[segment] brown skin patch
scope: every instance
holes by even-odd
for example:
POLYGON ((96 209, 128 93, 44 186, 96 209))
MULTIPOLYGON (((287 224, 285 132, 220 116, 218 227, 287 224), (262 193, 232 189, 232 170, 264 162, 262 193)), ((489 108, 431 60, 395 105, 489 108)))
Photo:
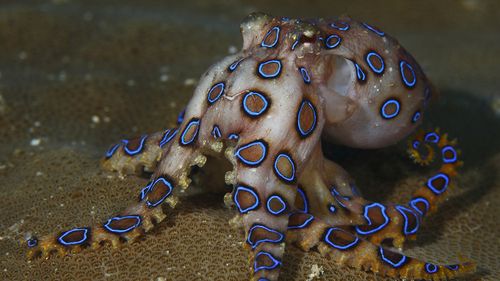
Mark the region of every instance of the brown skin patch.
POLYGON ((261 267, 263 266, 270 267, 274 266, 274 262, 269 256, 262 254, 256 258, 257 267, 261 267))
POLYGON ((209 96, 210 100, 214 100, 222 93, 224 86, 221 84, 219 83, 215 85, 210 89, 209 96))
POLYGON ((307 133, 308 136, 315 125, 315 109, 311 102, 307 100, 304 100, 299 107, 299 112, 297 115, 298 121, 303 132, 307 133))
POLYGON ((431 182, 432 186, 439 190, 441 190, 445 187, 446 183, 446 181, 441 177, 440 177, 433 179, 431 182))
POLYGON ((295 213, 289 216, 289 226, 301 226, 306 227, 302 225, 307 222, 306 221, 311 218, 311 215, 304 213, 295 213))
MULTIPOLYGON (((63 241, 68 242, 66 243, 82 241, 85 237, 84 233, 86 232, 83 230, 79 230, 81 231, 75 231, 71 233, 64 236, 63 241)), ((63 234, 62 232, 60 236, 64 235, 63 234)), ((88 237, 87 238, 88 240, 88 237)))
POLYGON ((276 45, 278 41, 275 39, 277 39, 278 33, 278 29, 276 28, 272 28, 274 29, 270 29, 270 30, 266 35, 266 36, 263 41, 264 45, 269 46, 273 45, 273 44, 275 41, 276 40, 276 45))
POLYGON ((371 223, 370 225, 362 225, 358 227, 358 228, 364 232, 368 232, 378 227, 384 223, 386 222, 386 220, 383 215, 382 210, 380 207, 372 207, 368 209, 368 211, 367 215, 370 219, 371 223))
POLYGON ((259 64, 257 69, 258 69, 257 73, 258 73, 260 78, 261 77, 267 79, 274 78, 278 77, 281 73, 280 65, 282 65, 276 60, 267 60, 269 61, 264 61, 259 64))
POLYGON ((248 161, 252 162, 256 162, 260 160, 263 156, 265 152, 265 151, 260 145, 256 144, 247 147, 239 151, 240 156, 248 161))
POLYGON ((133 226, 137 223, 137 219, 131 218, 122 218, 124 219, 116 220, 112 220, 109 224, 108 226, 113 229, 118 230, 124 230, 129 228, 133 226))
MULTIPOLYGON (((235 197, 235 198, 238 202, 240 204, 240 208, 244 210, 249 208, 255 205, 257 201, 257 198, 251 193, 243 189, 239 189, 235 197)), ((244 186, 245 188, 249 188, 248 186, 244 186)), ((257 205, 256 209, 258 207, 257 205)))
POLYGON ((198 131, 200 125, 200 121, 198 119, 194 118, 192 119, 191 119, 189 123, 187 123, 186 127, 184 130, 183 134, 181 134, 181 138, 186 142, 190 142, 187 144, 183 144, 182 141, 178 142, 182 145, 188 145, 194 143, 195 138, 197 137, 198 131), (192 123, 195 122, 198 121, 198 123, 192 123))
POLYGON ((356 236, 346 231, 338 229, 329 232, 329 236, 328 237, 329 241, 330 241, 339 246, 346 246, 351 244, 356 240, 356 236))
POLYGON ((257 244, 258 241, 267 240, 276 241, 280 239, 281 237, 276 233, 272 232, 260 227, 256 227, 258 228, 254 228, 249 239, 253 244, 257 244))
POLYGON ((267 98, 265 94, 259 91, 254 91, 252 90, 247 92, 242 99, 242 103, 243 111, 249 116, 253 118, 260 116, 265 113, 269 107, 269 103, 270 103, 269 99, 267 98), (252 113, 256 113, 255 114, 251 114, 246 111, 244 107, 252 113), (266 105, 266 100, 267 102, 267 108, 266 105), (262 95, 263 97, 259 96, 262 95))
POLYGON ((275 213, 281 213, 285 211, 287 207, 287 205, 285 201, 282 196, 274 194, 273 194, 267 202, 268 203, 267 206, 270 210, 271 211, 275 213), (278 196, 282 199, 280 201, 276 196, 278 196))
MULTIPOLYGON (((143 136, 139 136, 141 137, 136 137, 128 140, 128 144, 127 142, 126 147, 128 150, 135 151, 140 147, 143 136)), ((146 141, 145 139, 144 142, 146 141)))
POLYGON ((293 164, 289 159, 283 156, 282 156, 278 158, 276 162, 276 167, 279 172, 284 176, 287 178, 291 178, 294 177, 293 164))
MULTIPOLYGON (((167 185, 162 180, 158 180, 151 189, 147 196, 149 202, 157 202, 162 199, 165 195, 172 191, 171 188, 167 185)), ((166 180, 170 182, 173 188, 173 184, 170 180, 166 179, 166 180)))

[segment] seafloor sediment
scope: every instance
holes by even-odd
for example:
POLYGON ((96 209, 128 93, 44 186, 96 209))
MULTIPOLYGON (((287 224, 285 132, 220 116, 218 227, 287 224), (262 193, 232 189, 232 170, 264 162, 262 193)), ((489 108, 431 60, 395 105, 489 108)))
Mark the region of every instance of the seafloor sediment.
MULTIPOLYGON (((160 3, 155 1, 86 1, 55 0, 43 1, 1 1, 0 6, 0 280, 245 280, 248 276, 246 252, 242 248, 243 234, 229 227, 228 221, 235 212, 223 207, 223 194, 189 196, 177 209, 168 211, 169 216, 159 227, 138 242, 113 250, 108 246, 96 251, 86 250, 78 255, 27 262, 20 242, 27 232, 42 234, 99 222, 133 202, 147 178, 127 177, 123 179, 99 170, 99 159, 110 144, 122 138, 173 126, 177 115, 189 98, 197 79, 207 67, 241 44, 238 28, 239 20, 247 13, 258 10, 281 15, 323 16, 345 14, 374 23, 395 36, 417 59, 442 93, 426 117, 426 126, 439 126, 459 140, 465 162, 457 187, 435 216, 425 222, 418 240, 409 244, 408 254, 435 262, 457 262, 460 255, 478 261, 479 273, 465 280, 498 280, 500 276, 500 129, 499 58, 500 40, 495 22, 499 17, 500 6, 493 1, 440 1, 431 5, 412 6, 412 1, 309 1, 293 6, 274 1, 177 1, 160 3)), ((325 145, 328 157, 338 161, 351 173, 366 196, 374 200, 404 201, 430 170, 417 167, 408 160, 402 145, 375 151, 359 151, 325 145)), ((387 280, 376 275, 338 266, 314 252, 305 253, 288 246, 281 280, 387 280)), ((200 172, 191 188, 197 190, 223 184, 218 164, 200 172)))

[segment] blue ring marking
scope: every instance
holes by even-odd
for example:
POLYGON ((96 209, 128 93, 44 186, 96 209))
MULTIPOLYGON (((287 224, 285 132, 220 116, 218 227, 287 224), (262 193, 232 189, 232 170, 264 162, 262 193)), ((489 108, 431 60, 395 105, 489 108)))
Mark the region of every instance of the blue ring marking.
POLYGON ((305 193, 302 189, 298 187, 297 189, 298 193, 301 197, 303 201, 304 205, 304 210, 301 210, 305 213, 309 213, 309 206, 307 197, 305 193))
POLYGON ((122 141, 124 144, 123 148, 126 153, 131 156, 135 155, 141 152, 144 147, 144 144, 148 136, 146 135, 145 135, 141 137, 140 143, 138 148, 134 150, 131 150, 127 147, 129 143, 129 140, 122 140, 122 141))
POLYGON ((317 122, 317 115, 315 106, 308 100, 303 100, 297 114, 297 128, 301 137, 306 137, 310 135, 314 130, 316 126, 317 122), (306 105, 312 110, 313 114, 313 123, 311 127, 306 131, 303 130, 300 123, 301 115, 303 108, 306 105))
POLYGON ((38 239, 36 237, 32 237, 33 238, 29 238, 27 241, 27 246, 30 248, 36 247, 38 244, 38 239))
POLYGON ((401 255, 401 260, 397 262, 396 263, 385 257, 384 252, 385 251, 382 246, 379 246, 379 252, 383 261, 384 261, 389 264, 394 268, 398 268, 405 264, 406 260, 407 262, 407 257, 398 253, 395 254, 401 255))
POLYGON ((179 129, 169 129, 166 131, 165 132, 164 136, 158 145, 162 148, 174 138, 178 132, 179 129))
POLYGON ((358 81, 365 82, 366 80, 366 75, 362 69, 358 64, 354 62, 354 63, 356 70, 356 74, 358 81))
POLYGON ((150 190, 154 189, 154 186, 160 181, 162 181, 169 189, 164 196, 159 199, 158 201, 154 202, 152 202, 149 200, 146 201, 146 205, 150 208, 156 207, 157 206, 163 202, 167 197, 169 197, 173 190, 173 187, 171 183, 166 179, 162 177, 161 177, 157 179, 156 180, 150 190))
POLYGON ((351 199, 347 196, 344 196, 339 193, 336 189, 335 187, 332 187, 330 191, 332 195, 339 205, 344 208, 347 209, 346 205, 338 198, 341 198, 343 200, 348 201, 351 199))
POLYGON ((75 228, 71 230, 65 232, 61 235, 58 238, 58 242, 63 245, 66 246, 79 245, 84 243, 88 238, 88 236, 89 228, 83 227, 85 228, 75 228), (83 231, 83 237, 81 240, 72 242, 68 242, 64 241, 64 237, 75 232, 80 232, 78 231, 83 231))
POLYGON ((289 155, 284 153, 280 153, 275 159, 273 167, 274 167, 274 170, 278 176, 280 178, 286 182, 290 183, 294 181, 295 179, 295 164, 293 160, 289 155), (289 162, 290 163, 292 168, 292 172, 290 177, 287 177, 280 172, 277 166, 277 164, 279 160, 281 157, 285 157, 289 162))
POLYGON ((306 227, 314 220, 314 216, 310 214, 306 214, 309 216, 302 224, 298 225, 288 225, 288 229, 301 229, 306 227))
POLYGON ((255 209, 259 206, 260 202, 260 200, 258 195, 252 188, 245 186, 239 185, 236 189, 233 197, 233 201, 234 201, 239 211, 239 212, 243 214, 255 209), (252 195, 253 195, 255 199, 255 203, 253 205, 248 207, 244 209, 242 208, 240 203, 237 198, 238 194, 241 190, 248 192, 252 195))
POLYGON ((360 230, 359 226, 354 227, 359 234, 366 235, 372 234, 384 228, 390 221, 390 220, 386 213, 386 208, 384 205, 374 202, 376 203, 368 204, 370 205, 365 205, 364 210, 364 215, 363 213, 364 218, 368 221, 368 226, 371 226, 372 224, 371 218, 368 216, 369 209, 379 207, 383 216, 385 221, 382 224, 375 228, 367 231, 360 230))
POLYGON ((455 264, 456 265, 446 265, 445 267, 451 270, 455 271, 459 269, 459 265, 455 264))
POLYGON ((299 39, 298 39, 292 44, 291 49, 292 51, 295 50, 296 47, 299 42, 299 39))
POLYGON ((220 138, 222 135, 220 129, 217 125, 214 125, 213 128, 212 132, 212 136, 216 139, 220 138))
POLYGON ((281 233, 271 228, 258 224, 254 224, 250 229, 248 233, 247 242, 250 246, 251 244, 252 249, 254 249, 261 243, 269 242, 270 243, 281 243, 284 239, 284 235, 281 233), (254 245, 251 239, 250 241, 251 235, 256 228, 262 228, 269 232, 276 234, 280 237, 279 238, 274 240, 266 238, 261 240, 256 241, 254 245))
POLYGON ((404 220, 404 226, 403 231, 404 235, 410 235, 414 234, 418 231, 420 222, 419 221, 419 217, 414 213, 412 209, 407 208, 403 206, 397 205, 395 207, 399 213, 403 216, 404 220), (410 214, 414 216, 416 221, 416 226, 414 227, 415 228, 410 230, 408 229, 409 225, 409 221, 408 214, 405 212, 410 212, 410 214))
POLYGON ((377 74, 381 74, 384 72, 385 68, 385 64, 383 58, 377 53, 373 51, 371 51, 366 55, 365 59, 369 66, 372 70, 374 72, 377 74), (380 60, 381 66, 380 68, 376 68, 372 63, 370 59, 373 56, 380 60))
POLYGON ((357 245, 359 241, 359 237, 355 237, 355 240, 352 242, 346 245, 339 245, 330 240, 329 236, 331 235, 331 232, 336 231, 345 232, 351 235, 351 234, 340 228, 334 227, 330 227, 332 228, 328 228, 328 229, 324 236, 324 241, 329 245, 336 249, 342 250, 346 250, 353 247, 357 245))
POLYGON ((328 208, 329 212, 333 214, 334 213, 338 210, 337 209, 334 204, 330 203, 329 205, 328 203, 328 208))
POLYGON ((183 110, 179 113, 179 114, 177 118, 177 125, 179 125, 183 122, 185 115, 186 109, 185 109, 183 110))
POLYGON ((276 46, 279 40, 280 28, 277 26, 275 26, 267 32, 263 39, 261 43, 261 47, 270 48, 272 48, 276 46), (271 44, 267 44, 265 43, 266 39, 270 36, 272 32, 276 32, 276 36, 274 40, 271 44))
POLYGON ((118 148, 119 148, 120 144, 116 144, 114 145, 110 148, 108 150, 105 154, 106 159, 107 158, 111 158, 118 148))
POLYGON ((269 103, 266 97, 262 94, 258 92, 252 91, 251 91, 244 95, 244 97, 242 103, 245 113, 246 113, 252 117, 256 117, 262 114, 267 110, 269 103), (253 111, 248 108, 246 104, 247 100, 250 96, 256 96, 260 98, 263 102, 264 104, 263 108, 256 112, 253 111))
POLYGON ((391 119, 395 117, 399 114, 401 108, 400 103, 398 100, 392 98, 385 101, 380 110, 380 113, 384 119, 391 119), (396 108, 395 112, 391 114, 387 114, 385 111, 387 106, 392 105, 390 104, 394 104, 396 107, 396 108))
POLYGON ((419 148, 421 143, 419 142, 421 141, 416 140, 414 142, 413 140, 412 146, 414 150, 415 148, 415 150, 419 148))
POLYGON ((266 203, 266 207, 269 212, 274 215, 279 215, 285 211, 287 207, 286 203, 285 202, 280 196, 276 195, 273 195, 269 197, 266 203), (270 201, 274 198, 276 198, 281 203, 282 207, 280 210, 276 211, 272 210, 270 206, 270 201))
POLYGON ((305 83, 305 84, 309 84, 311 83, 311 79, 306 68, 304 67, 299 67, 299 70, 305 83))
POLYGON ((111 218, 103 225, 109 232, 116 233, 126 233, 136 228, 140 225, 142 221, 140 216, 136 215, 129 215, 125 216, 118 216, 111 218), (113 229, 110 225, 114 220, 119 221, 124 219, 136 219, 136 223, 133 225, 125 229, 121 230, 117 229, 113 229))
POLYGON ((281 265, 281 261, 280 261, 273 256, 273 255, 269 253, 264 251, 261 251, 257 253, 254 260, 254 272, 257 272, 261 270, 272 270, 281 265), (257 258, 262 255, 264 255, 271 259, 273 263, 271 266, 264 265, 260 266, 257 265, 257 258))
POLYGON ((229 133, 228 139, 230 140, 234 140, 232 139, 236 140, 239 139, 239 135, 235 133, 231 133, 230 135, 229 133))
POLYGON ((274 78, 278 76, 279 76, 282 67, 281 62, 282 61, 275 59, 271 59, 273 60, 270 60, 260 63, 258 67, 258 74, 263 78, 269 79, 270 78, 274 78), (262 70, 264 66, 271 63, 273 64, 277 64, 278 66, 278 70, 277 68, 276 72, 269 74, 264 73, 262 70))
POLYGON ((449 176, 443 173, 439 173, 434 176, 429 178, 427 182, 427 186, 431 191, 437 195, 439 195, 446 191, 447 188, 449 183, 449 176), (432 181, 438 179, 440 178, 444 179, 445 183, 443 188, 442 189, 438 189, 432 185, 432 181))
POLYGON ((411 207, 422 216, 424 216, 428 211, 430 207, 428 200, 422 197, 418 197, 413 199, 409 203, 411 207), (424 203, 425 207, 425 210, 423 211, 418 208, 416 204, 418 203, 420 202, 424 203))
POLYGON ((237 68, 241 61, 242 61, 246 58, 242 58, 238 60, 237 60, 231 64, 228 68, 230 72, 232 72, 237 68))
POLYGON ((183 132, 180 138, 181 145, 188 145, 192 143, 193 143, 197 136, 199 131, 200 120, 198 119, 192 119, 186 127, 183 132), (192 138, 187 141, 185 140, 185 136, 186 134, 192 126, 197 126, 196 130, 193 135, 192 138))
POLYGON ((343 31, 345 31, 349 29, 350 27, 351 26, 347 23, 342 21, 337 21, 339 22, 334 22, 330 24, 331 27, 338 30, 343 31), (341 26, 337 25, 337 23, 343 25, 341 26))
POLYGON ((223 94, 225 89, 225 84, 224 82, 220 82, 215 84, 214 84, 209 91, 207 95, 207 99, 210 105, 214 104, 223 94), (219 93, 216 97, 212 99, 211 97, 211 93, 217 88, 221 88, 219 93))
POLYGON ((331 49, 335 48, 341 43, 342 39, 341 37, 335 34, 332 34, 326 38, 324 42, 327 49, 331 49), (330 41, 334 38, 337 40, 333 43, 330 41))
POLYGON ((366 23, 362 23, 363 26, 373 32, 380 36, 384 36, 385 34, 385 32, 381 31, 370 25, 366 23))
POLYGON ((256 166, 261 164, 264 160, 267 155, 267 146, 263 141, 259 140, 255 141, 254 141, 242 146, 236 150, 235 155, 238 159, 246 165, 251 166, 256 166), (255 161, 249 161, 242 156, 240 154, 241 151, 245 149, 256 145, 260 146, 262 150, 262 154, 260 158, 255 161))
POLYGON ((139 196, 140 200, 140 201, 144 200, 151 189, 151 188, 153 185, 154 181, 152 181, 148 183, 141 191, 139 196))
POLYGON ((407 87, 412 88, 414 87, 417 81, 416 75, 414 71, 412 66, 407 62, 403 60, 401 60, 400 63, 400 71, 402 79, 404 83, 407 87), (410 82, 404 74, 404 69, 405 67, 410 70, 410 71, 412 75, 413 76, 411 81, 410 82))
POLYGON ((449 163, 455 163, 457 160, 457 153, 455 149, 451 146, 444 146, 442 150, 442 160, 443 162, 448 164, 449 163), (445 153, 447 152, 450 151, 452 152, 452 156, 451 158, 447 158, 445 157, 445 153))
POLYGON ((421 115, 420 111, 416 111, 413 116, 411 121, 413 122, 411 123, 415 123, 420 119, 421 115))
POLYGON ((440 137, 437 133, 433 132, 432 132, 425 134, 424 141, 427 142, 434 143, 438 143, 440 139, 440 137))
POLYGON ((426 263, 425 266, 425 271, 429 274, 433 274, 437 272, 438 270, 438 266, 434 265, 435 264, 426 263))
POLYGON ((431 95, 431 91, 429 87, 430 86, 427 86, 424 91, 424 106, 427 106, 429 99, 430 101, 431 95))

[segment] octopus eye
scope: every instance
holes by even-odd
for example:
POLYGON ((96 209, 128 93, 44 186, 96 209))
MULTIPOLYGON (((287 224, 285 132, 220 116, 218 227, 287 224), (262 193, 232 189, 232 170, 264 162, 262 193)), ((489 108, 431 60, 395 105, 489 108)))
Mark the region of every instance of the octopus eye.
POLYGON ((363 26, 369 30, 375 33, 380 36, 384 36, 385 34, 384 32, 366 23, 362 23, 363 26))
POLYGON ((327 49, 332 49, 338 47, 342 40, 341 37, 335 34, 332 34, 326 38, 324 42, 327 49))
POLYGON ((399 101, 395 99, 391 98, 384 102, 380 110, 380 112, 381 116, 385 119, 391 119, 395 117, 399 114, 401 106, 399 101))
POLYGON ((264 37, 263 41, 261 43, 261 47, 270 48, 272 48, 276 46, 278 42, 279 39, 280 29, 277 25, 267 32, 267 33, 264 37))

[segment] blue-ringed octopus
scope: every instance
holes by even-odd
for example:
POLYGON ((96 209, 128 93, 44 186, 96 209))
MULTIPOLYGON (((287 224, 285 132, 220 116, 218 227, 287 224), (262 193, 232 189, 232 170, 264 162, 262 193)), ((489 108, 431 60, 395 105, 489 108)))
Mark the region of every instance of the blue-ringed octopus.
POLYGON ((433 87, 414 58, 393 38, 375 26, 346 17, 334 19, 294 19, 255 13, 248 16, 241 24, 243 46, 241 51, 216 63, 205 72, 185 110, 178 117, 178 127, 122 141, 114 145, 107 151, 102 163, 105 169, 126 174, 152 173, 150 182, 141 190, 136 203, 99 224, 90 227, 81 226, 42 237, 30 236, 27 241, 29 259, 49 257, 53 252, 62 255, 78 252, 87 247, 95 249, 109 241, 113 247, 135 240, 166 218, 163 202, 174 208, 190 184, 190 173, 193 166, 204 166, 208 156, 228 158, 233 168, 225 174, 225 182, 234 189, 224 197, 224 202, 238 212, 229 224, 245 230, 245 246, 248 250, 251 280, 265 281, 278 279, 286 244, 294 244, 304 251, 314 249, 338 263, 387 276, 412 279, 443 280, 474 271, 476 265, 471 261, 450 265, 437 265, 404 255, 400 251, 406 239, 414 239, 425 217, 436 211, 438 205, 447 195, 457 168, 462 164, 456 142, 437 130, 420 131, 410 140, 409 153, 418 164, 427 165, 436 155, 441 161, 440 168, 423 183, 406 203, 378 203, 364 199, 346 171, 323 155, 321 143, 326 140, 354 148, 379 148, 391 145, 405 138, 420 125, 433 87))

